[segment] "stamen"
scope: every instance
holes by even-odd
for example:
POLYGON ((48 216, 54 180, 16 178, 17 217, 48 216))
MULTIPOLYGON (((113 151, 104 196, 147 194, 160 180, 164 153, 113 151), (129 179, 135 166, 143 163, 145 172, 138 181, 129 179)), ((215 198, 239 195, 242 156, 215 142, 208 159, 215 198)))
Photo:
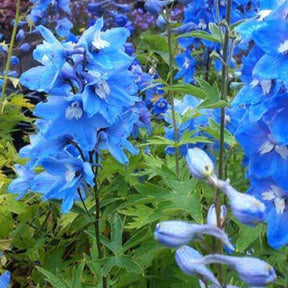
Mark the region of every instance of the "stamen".
POLYGON ((65 116, 67 120, 72 120, 74 117, 77 120, 81 118, 83 113, 83 111, 81 107, 80 106, 79 102, 76 101, 71 104, 71 105, 67 107, 65 112, 65 116))
POLYGON ((110 93, 110 88, 106 81, 103 79, 98 82, 100 83, 97 83, 95 88, 95 92, 99 97, 100 98, 106 100, 110 93))

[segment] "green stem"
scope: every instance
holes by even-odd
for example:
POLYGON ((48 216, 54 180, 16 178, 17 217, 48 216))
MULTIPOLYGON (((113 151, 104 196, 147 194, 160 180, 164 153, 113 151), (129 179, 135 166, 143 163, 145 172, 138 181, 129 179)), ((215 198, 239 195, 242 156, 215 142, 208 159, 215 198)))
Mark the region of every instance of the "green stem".
MULTIPOLYGON (((98 172, 98 166, 96 166, 93 170, 95 176, 94 179, 94 194, 95 208, 96 212, 95 215, 94 228, 96 240, 97 249, 98 253, 98 259, 100 260, 104 257, 103 253, 102 246, 100 238, 100 225, 99 225, 101 214, 100 216, 101 211, 100 202, 99 192, 97 180, 98 172)), ((102 288, 107 288, 107 277, 102 276, 102 288)), ((93 163, 93 155, 91 152, 90 157, 90 162, 93 163)), ((98 164, 98 155, 96 151, 96 164, 98 164)))
POLYGON ((16 8, 16 12, 14 25, 13 27, 12 34, 9 46, 8 55, 6 63, 4 78, 1 95, 0 102, 1 110, 3 114, 5 99, 5 94, 7 86, 8 78, 8 74, 10 67, 11 58, 13 53, 13 49, 15 41, 17 31, 17 27, 20 20, 20 4, 21 0, 17 0, 16 8))
MULTIPOLYGON (((178 131, 177 127, 176 116, 174 100, 174 91, 170 90, 169 89, 169 93, 168 93, 171 104, 172 118, 172 122, 174 134, 174 142, 176 143, 175 154, 175 155, 176 172, 178 176, 180 174, 179 157, 179 146, 177 145, 179 141, 178 140, 178 131)), ((170 87, 173 86, 173 64, 174 56, 173 58, 172 40, 171 27, 169 18, 170 16, 170 8, 167 8, 167 16, 166 20, 167 26, 167 37, 169 56, 169 79, 168 83, 170 87)))
MULTIPOLYGON (((223 48, 223 57, 222 55, 223 60, 226 65, 222 65, 221 90, 221 100, 226 100, 228 89, 228 76, 230 63, 229 59, 229 40, 230 34, 228 29, 226 27, 223 48)), ((224 139, 225 131, 225 108, 221 108, 220 133, 220 140, 219 163, 219 179, 223 179, 225 175, 225 158, 224 160, 225 153, 225 149, 224 145, 225 145, 224 139)), ((217 226, 221 229, 221 199, 220 190, 217 188, 215 198, 217 221, 217 226)), ((229 26, 230 24, 230 18, 231 12, 232 0, 228 0, 227 2, 226 17, 226 21, 229 26)), ((220 283, 223 284, 223 276, 222 269, 221 265, 218 265, 218 278, 220 283)), ((217 253, 223 254, 223 247, 221 242, 217 239, 217 253)), ((219 4, 216 0, 216 7, 217 15, 219 15, 219 4)), ((220 19, 217 20, 220 21, 220 19)))

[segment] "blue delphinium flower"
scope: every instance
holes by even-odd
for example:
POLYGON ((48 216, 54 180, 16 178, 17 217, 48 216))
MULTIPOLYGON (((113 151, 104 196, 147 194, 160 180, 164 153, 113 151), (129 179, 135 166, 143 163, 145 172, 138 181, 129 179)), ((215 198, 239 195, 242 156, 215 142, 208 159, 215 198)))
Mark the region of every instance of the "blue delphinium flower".
POLYGON ((286 191, 288 187, 288 166, 287 133, 286 124, 288 115, 287 90, 287 36, 287 18, 288 6, 287 1, 261 1, 259 7, 263 10, 258 18, 241 24, 237 29, 242 35, 243 40, 253 47, 246 58, 244 58, 241 78, 245 84, 232 103, 232 107, 242 107, 246 110, 244 116, 238 119, 238 128, 236 132, 236 136, 245 153, 246 162, 251 185, 249 193, 265 203, 266 207, 265 219, 268 224, 268 242, 275 250, 288 244, 288 232, 283 223, 286 219, 286 191))
POLYGON ((56 21, 57 24, 55 29, 56 29, 57 34, 61 37, 67 37, 70 33, 71 28, 72 30, 73 25, 71 21, 66 17, 61 19, 60 19, 56 21))
POLYGON ((161 97, 155 101, 154 105, 153 106, 153 111, 154 115, 164 114, 167 110, 169 106, 169 104, 167 100, 165 98, 161 97))
POLYGON ((71 0, 30 0, 33 4, 32 10, 28 16, 28 18, 32 20, 35 24, 39 24, 38 21, 46 18, 48 11, 49 8, 53 10, 54 14, 55 14, 60 10, 69 14, 71 11, 69 5, 71 0))
POLYGON ((288 217, 288 210, 287 203, 288 195, 287 191, 278 185, 269 177, 269 178, 258 180, 252 180, 251 186, 248 192, 264 202, 267 210, 265 217, 268 224, 267 234, 268 242, 274 249, 278 249, 288 244, 288 229, 287 225, 288 217))
POLYGON ((23 166, 19 164, 14 164, 14 168, 17 174, 18 178, 14 179, 9 186, 9 191, 12 193, 18 193, 21 195, 18 197, 22 197, 31 187, 34 179, 36 175, 36 173, 28 167, 23 166))
POLYGON ((37 175, 35 179, 34 184, 31 188, 36 190, 34 191, 44 192, 43 199, 62 199, 61 212, 66 214, 70 210, 75 200, 79 200, 79 194, 80 192, 85 200, 85 191, 87 191, 87 184, 93 187, 94 175, 90 163, 81 161, 83 160, 72 157, 68 157, 60 160, 51 158, 43 158, 40 162, 45 171, 47 171, 37 175), (51 182, 54 177, 54 184, 49 187, 51 188, 47 191, 43 186, 45 184, 47 189, 47 183, 51 183, 51 182))
POLYGON ((104 150, 108 150, 116 160, 124 164, 129 161, 124 149, 134 155, 139 151, 128 141, 129 135, 135 134, 140 127, 151 130, 150 114, 138 95, 139 86, 137 73, 131 67, 134 59, 125 52, 125 44, 130 33, 124 28, 116 28, 104 31, 102 18, 92 26, 88 28, 76 42, 61 42, 54 36, 52 32, 43 26, 37 27, 44 39, 44 43, 37 46, 33 54, 34 58, 42 64, 23 73, 20 83, 30 89, 48 93, 47 101, 35 105, 34 115, 39 119, 35 122, 37 135, 30 136, 31 144, 21 149, 20 155, 30 159, 20 172, 19 177, 12 182, 9 188, 11 192, 26 194, 29 190, 43 194, 43 199, 58 199, 62 201, 62 213, 68 213, 75 201, 83 199, 95 183, 96 174, 92 167, 99 164, 104 150), (34 173, 39 166, 45 170, 39 174, 34 173))
MULTIPOLYGON (((202 127, 208 126, 208 118, 213 116, 213 112, 206 109, 200 109, 196 108, 202 103, 197 98, 190 95, 185 95, 182 100, 175 99, 174 102, 175 110, 177 114, 177 131, 178 141, 180 142, 185 131, 189 131, 194 132, 193 136, 202 136, 206 135, 199 129, 202 127)), ((165 115, 165 120, 171 127, 165 127, 165 138, 169 139, 174 140, 174 130, 172 127, 173 122, 172 117, 172 112, 170 106, 165 115)), ((179 148, 181 154, 186 155, 188 149, 194 147, 197 145, 203 145, 208 142, 203 137, 203 143, 181 145, 179 148)), ((169 154, 173 154, 175 151, 175 149, 171 147, 167 147, 165 151, 169 154)))
POLYGON ((192 80, 193 75, 196 68, 196 62, 194 58, 192 57, 191 52, 188 48, 185 53, 179 54, 175 59, 176 62, 180 69, 176 75, 175 74, 175 79, 178 79, 183 78, 185 83, 190 83, 192 80))

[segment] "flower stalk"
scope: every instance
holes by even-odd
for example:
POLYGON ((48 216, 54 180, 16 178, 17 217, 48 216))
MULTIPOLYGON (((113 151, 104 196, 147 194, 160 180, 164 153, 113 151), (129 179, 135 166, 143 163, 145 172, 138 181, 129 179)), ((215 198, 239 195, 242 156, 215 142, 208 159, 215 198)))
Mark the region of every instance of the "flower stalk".
POLYGON ((17 30, 18 24, 20 21, 20 8, 21 0, 17 0, 16 7, 15 20, 13 28, 10 42, 9 47, 7 59, 5 69, 4 79, 3 82, 1 95, 0 102, 1 109, 1 113, 3 113, 6 98, 5 95, 7 86, 8 78, 9 78, 8 75, 11 63, 11 58, 13 53, 13 49, 15 41, 17 30))
MULTIPOLYGON (((176 114, 174 100, 174 91, 169 89, 168 93, 171 105, 172 117, 172 122, 174 133, 174 141, 176 145, 175 150, 175 156, 176 172, 178 176, 180 174, 179 157, 180 153, 179 153, 178 136, 178 132, 176 118, 176 114)), ((171 24, 169 19, 170 17, 170 9, 172 8, 167 7, 166 19, 167 29, 167 40, 168 44, 169 60, 169 78, 168 83, 169 87, 173 86, 173 64, 174 58, 173 54, 172 41, 171 24)))
MULTIPOLYGON (((226 17, 225 17, 228 27, 226 27, 225 32, 223 47, 223 54, 222 56, 224 64, 222 64, 221 81, 221 95, 220 93, 221 100, 225 101, 227 96, 228 90, 228 76, 230 63, 229 59, 229 42, 230 34, 229 27, 231 18, 231 14, 232 0, 228 0, 227 3, 226 13, 226 17)), ((224 140, 225 130, 225 107, 221 108, 220 131, 220 140, 219 163, 219 178, 222 179, 225 177, 225 150, 224 146, 225 144, 224 140)), ((219 189, 215 189, 215 199, 216 213, 217 225, 220 229, 221 225, 221 197, 219 189)), ((218 278, 221 284, 223 282, 222 268, 221 265, 218 265, 218 278)), ((217 253, 223 254, 223 246, 221 242, 217 240, 217 253)), ((216 1, 216 10, 219 18, 219 1, 216 1)))

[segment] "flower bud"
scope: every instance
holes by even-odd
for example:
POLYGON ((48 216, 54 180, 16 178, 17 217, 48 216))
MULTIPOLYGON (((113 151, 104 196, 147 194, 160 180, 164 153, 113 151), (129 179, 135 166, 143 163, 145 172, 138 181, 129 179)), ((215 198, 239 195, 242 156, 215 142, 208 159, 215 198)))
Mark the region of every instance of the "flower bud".
POLYGON ((22 41, 25 37, 25 33, 23 29, 20 29, 17 34, 16 37, 16 41, 22 41))
POLYGON ((258 223, 264 221, 265 213, 266 208, 264 204, 255 198, 254 196, 238 192, 226 181, 218 180, 217 183, 217 187, 221 189, 228 197, 233 214, 237 220, 244 224, 251 225, 249 226, 254 226, 258 223))
POLYGON ((10 65, 18 65, 20 62, 19 58, 15 56, 12 56, 11 59, 10 63, 12 64, 10 65))
POLYGON ((219 239, 232 250, 234 250, 233 245, 229 241, 227 234, 222 230, 217 227, 209 225, 204 225, 192 224, 182 221, 173 220, 175 221, 164 221, 157 224, 154 234, 155 239, 160 243, 168 247, 173 248, 178 247, 184 245, 193 240, 196 236, 204 234, 205 235, 210 235, 215 237, 219 239))
POLYGON ((199 252, 192 248, 188 246, 182 246, 178 249, 177 249, 175 257, 177 264, 182 271, 186 274, 194 276, 194 275, 200 278, 205 280, 210 281, 215 284, 215 287, 221 287, 220 283, 219 282, 211 271, 204 265, 193 264, 192 262, 193 260, 202 259, 203 257, 199 252))
POLYGON ((157 0, 147 0, 144 5, 145 9, 151 14, 154 15, 159 15, 164 7, 174 2, 174 0, 161 1, 157 0))
POLYGON ((30 50, 31 49, 31 45, 28 43, 23 43, 19 48, 20 51, 26 52, 30 50))
POLYGON ((251 257, 235 257, 216 254, 212 254, 204 257, 198 261, 192 261, 191 265, 194 264, 206 265, 207 264, 218 263, 231 266, 237 272, 239 276, 242 281, 249 285, 253 285, 258 287, 264 285, 262 286, 268 285, 276 280, 277 277, 275 271, 272 266, 271 266, 266 262, 257 258, 251 257))
MULTIPOLYGON (((217 226, 217 220, 216 209, 215 204, 212 204, 209 209, 208 211, 207 218, 207 224, 215 226, 217 226)), ((227 214, 227 209, 225 205, 221 205, 220 221, 221 227, 223 227, 227 214)))
POLYGON ((156 23, 157 27, 163 30, 165 30, 167 25, 166 21, 165 20, 162 15, 159 15, 156 20, 156 23))
POLYGON ((188 149, 186 157, 186 162, 187 160, 188 167, 192 176, 199 179, 204 179, 208 178, 214 174, 214 165, 212 161, 208 155, 202 150, 196 147, 192 149, 188 149))

